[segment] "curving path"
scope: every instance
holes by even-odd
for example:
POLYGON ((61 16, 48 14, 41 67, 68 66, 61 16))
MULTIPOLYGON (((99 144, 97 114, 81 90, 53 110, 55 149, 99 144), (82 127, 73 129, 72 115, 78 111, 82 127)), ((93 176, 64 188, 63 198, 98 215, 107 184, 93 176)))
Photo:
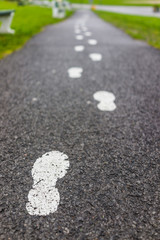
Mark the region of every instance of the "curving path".
POLYGON ((159 107, 160 52, 141 42, 132 39, 119 30, 101 20, 91 12, 87 11, 77 11, 74 16, 62 23, 48 27, 41 33, 34 37, 20 50, 0 61, 0 143, 1 147, 0 158, 0 239, 35 240, 53 239, 58 240, 68 239, 75 240, 99 240, 134 239, 153 240, 159 239, 158 227, 159 199, 158 173, 159 156, 160 152, 159 143, 160 116, 159 107))
MULTIPOLYGON (((144 16, 153 17, 160 17, 160 12, 154 12, 153 7, 156 4, 154 3, 153 2, 153 6, 123 6, 105 5, 95 5, 96 9, 96 10, 100 10, 105 11, 118 13, 130 15, 144 16)), ((91 7, 90 5, 86 4, 72 4, 72 6, 76 9, 90 9, 91 7)))

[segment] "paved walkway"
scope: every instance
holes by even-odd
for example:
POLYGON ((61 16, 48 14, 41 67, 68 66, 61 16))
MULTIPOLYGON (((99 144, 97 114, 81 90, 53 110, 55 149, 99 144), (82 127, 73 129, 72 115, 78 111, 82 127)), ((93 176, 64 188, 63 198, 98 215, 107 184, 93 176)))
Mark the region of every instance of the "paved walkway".
MULTIPOLYGON (((156 17, 160 17, 160 12, 158 13, 154 13, 153 11, 153 7, 142 7, 136 6, 138 7, 130 6, 113 6, 99 5, 95 5, 97 10, 101 10, 106 11, 119 13, 132 15, 145 16, 156 17)), ((73 4, 74 9, 75 8, 82 9, 90 9, 90 5, 84 4, 73 4)))
POLYGON ((158 240, 159 216, 159 174, 158 176, 160 151, 159 144, 159 131, 160 67, 160 52, 144 43, 132 39, 119 30, 101 20, 90 11, 78 11, 74 16, 62 23, 48 27, 42 32, 33 38, 20 50, 0 61, 0 161, 0 239, 23 240, 96 240, 132 240, 136 239, 149 240, 158 240))

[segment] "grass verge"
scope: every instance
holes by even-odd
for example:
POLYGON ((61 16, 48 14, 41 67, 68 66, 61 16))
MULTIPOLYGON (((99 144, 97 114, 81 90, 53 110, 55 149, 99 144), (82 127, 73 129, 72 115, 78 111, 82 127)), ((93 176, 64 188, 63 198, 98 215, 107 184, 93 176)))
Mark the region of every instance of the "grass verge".
POLYGON ((113 24, 117 27, 121 29, 132 37, 136 39, 143 40, 152 46, 156 48, 160 49, 160 19, 158 18, 153 17, 135 16, 121 14, 108 12, 100 11, 94 11, 98 16, 104 20, 113 24))
MULTIPOLYGON (((40 7, 36 6, 19 6, 18 7, 16 3, 6 2, 0 2, 0 10, 9 9, 14 9, 16 10, 12 24, 11 28, 15 30, 15 34, 14 35, 6 34, 0 34, 0 59, 9 54, 15 50, 18 49, 24 45, 28 39, 29 39, 34 35, 42 30, 43 27, 49 24, 54 24, 59 22, 63 20, 59 19, 56 19, 52 18, 52 12, 51 8, 40 7)), ((65 19, 72 15, 73 11, 68 11, 65 19)))

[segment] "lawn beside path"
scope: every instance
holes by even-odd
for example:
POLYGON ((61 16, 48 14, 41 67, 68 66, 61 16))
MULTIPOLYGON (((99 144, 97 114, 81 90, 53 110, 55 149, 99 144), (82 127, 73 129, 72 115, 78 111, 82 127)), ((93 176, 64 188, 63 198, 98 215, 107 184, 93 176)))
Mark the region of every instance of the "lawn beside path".
POLYGON ((134 16, 116 13, 114 13, 103 11, 94 11, 99 17, 108 22, 109 22, 117 27, 121 29, 132 37, 136 39, 142 40, 146 42, 150 45, 156 48, 160 49, 160 18, 141 16, 134 16))
MULTIPOLYGON (((12 23, 11 28, 15 30, 15 34, 14 35, 10 34, 0 34, 0 59, 7 55, 11 53, 15 50, 18 49, 24 45, 28 39, 29 39, 34 35, 42 30, 44 26, 48 25, 49 24, 55 24, 65 19, 57 19, 52 18, 52 12, 51 8, 50 8, 35 6, 27 5, 29 6, 17 6, 17 3, 12 2, 6 2, 2 1, 1 3, 0 1, 0 10, 13 9, 15 9, 15 14, 12 23)), ((66 17, 65 20, 67 18, 72 15, 73 11, 67 11, 66 17)))

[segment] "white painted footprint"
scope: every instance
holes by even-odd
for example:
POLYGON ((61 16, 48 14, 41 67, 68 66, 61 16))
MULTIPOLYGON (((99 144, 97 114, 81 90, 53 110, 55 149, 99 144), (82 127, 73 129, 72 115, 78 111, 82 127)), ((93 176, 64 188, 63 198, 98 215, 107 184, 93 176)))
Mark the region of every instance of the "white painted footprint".
POLYGON ((89 39, 88 42, 88 44, 92 45, 96 45, 97 44, 97 40, 93 39, 89 39))
POLYGON ((75 32, 75 34, 80 34, 82 32, 78 29, 76 29, 75 32))
POLYGON ((33 180, 33 184, 32 188, 29 192, 28 197, 28 201, 26 205, 27 210, 30 215, 34 215, 45 216, 55 212, 57 210, 60 200, 60 196, 57 188, 55 187, 56 185, 57 180, 65 176, 69 167, 69 165, 68 156, 58 151, 52 151, 45 154, 41 157, 37 159, 33 166, 32 173, 33 180))
POLYGON ((102 59, 102 55, 97 53, 93 53, 88 56, 90 57, 92 61, 101 61, 102 59))
POLYGON ((86 37, 87 35, 88 37, 92 35, 92 33, 90 32, 86 32, 84 33, 86 37))
POLYGON ((70 78, 80 78, 82 74, 83 70, 82 68, 77 67, 73 67, 69 69, 68 68, 68 73, 70 78))
POLYGON ((99 110, 104 111, 114 111, 116 108, 116 106, 114 102, 115 98, 115 95, 113 93, 105 91, 99 91, 95 93, 94 94, 93 96, 95 100, 99 101, 99 104, 97 106, 99 110))
POLYGON ((81 35, 77 35, 76 38, 78 40, 83 40, 84 37, 81 35))
POLYGON ((80 46, 75 46, 74 49, 75 51, 80 52, 84 51, 84 46, 82 45, 78 45, 80 46))

